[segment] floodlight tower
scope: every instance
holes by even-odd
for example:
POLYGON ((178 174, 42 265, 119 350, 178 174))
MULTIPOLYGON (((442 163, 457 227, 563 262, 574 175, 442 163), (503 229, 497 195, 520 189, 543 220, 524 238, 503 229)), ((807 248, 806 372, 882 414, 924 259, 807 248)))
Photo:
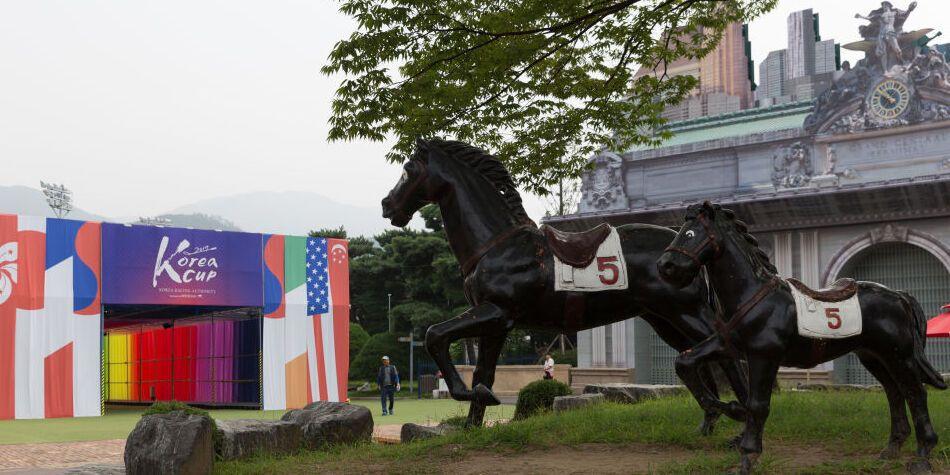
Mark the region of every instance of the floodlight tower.
POLYGON ((68 189, 62 184, 52 184, 41 181, 41 188, 45 196, 48 204, 58 218, 62 218, 68 214, 73 209, 72 200, 72 191, 68 189))

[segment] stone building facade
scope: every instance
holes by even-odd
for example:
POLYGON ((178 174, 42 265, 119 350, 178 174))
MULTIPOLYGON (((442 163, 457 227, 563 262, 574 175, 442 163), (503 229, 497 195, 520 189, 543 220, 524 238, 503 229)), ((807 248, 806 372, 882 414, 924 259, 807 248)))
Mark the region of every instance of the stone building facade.
MULTIPOLYGON (((950 303, 950 69, 940 49, 921 47, 922 30, 899 33, 903 55, 899 58, 878 57, 873 43, 862 61, 839 76, 832 86, 814 101, 795 102, 668 124, 675 135, 657 147, 627 150, 622 153, 604 152, 592 158, 592 169, 583 179, 582 200, 577 214, 550 218, 546 221, 566 229, 581 229, 605 221, 615 225, 640 222, 679 227, 687 205, 709 199, 734 210, 759 240, 783 277, 795 277, 814 287, 826 286, 840 276, 876 281, 912 292, 930 315, 937 315, 942 304, 950 303)), ((674 383, 673 353, 642 320, 634 319, 578 333, 578 367, 633 368, 630 377, 639 382, 674 383)), ((862 383, 874 382, 852 355, 815 369, 828 371, 838 381, 862 383)), ((950 372, 950 342, 931 341, 927 350, 938 369, 950 372)), ((872 38, 877 38, 876 31, 861 30, 872 38)))

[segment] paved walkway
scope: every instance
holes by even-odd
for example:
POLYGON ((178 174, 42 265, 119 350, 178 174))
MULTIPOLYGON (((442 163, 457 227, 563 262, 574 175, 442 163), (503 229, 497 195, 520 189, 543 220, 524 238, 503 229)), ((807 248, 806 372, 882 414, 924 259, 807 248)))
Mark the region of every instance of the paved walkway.
MULTIPOLYGON (((50 472, 36 469, 57 469, 95 464, 122 464, 125 444, 125 439, 77 442, 0 445, 0 472, 20 472, 29 470, 34 473, 56 473, 56 470, 50 472)), ((373 439, 380 443, 399 443, 402 424, 374 426, 373 439)))
POLYGON ((0 445, 0 472, 15 471, 21 471, 29 469, 49 469, 70 467, 93 464, 122 464, 125 444, 125 439, 112 440, 56 443, 0 445))

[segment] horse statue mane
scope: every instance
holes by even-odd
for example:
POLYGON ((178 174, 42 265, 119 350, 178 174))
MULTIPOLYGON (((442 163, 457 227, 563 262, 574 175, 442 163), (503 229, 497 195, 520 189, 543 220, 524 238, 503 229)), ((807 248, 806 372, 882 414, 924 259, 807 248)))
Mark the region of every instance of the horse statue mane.
POLYGON ((507 170, 498 158, 482 149, 463 142, 435 138, 424 142, 426 146, 437 148, 447 156, 457 160, 469 166, 476 172, 494 186, 503 199, 508 209, 519 222, 535 224, 528 215, 523 207, 521 197, 512 178, 507 170))
POLYGON ((735 213, 729 209, 723 208, 718 204, 711 204, 706 203, 692 205, 687 208, 686 219, 694 219, 701 213, 708 210, 714 213, 719 212, 731 226, 731 227, 747 246, 755 260, 768 271, 774 274, 778 274, 777 268, 770 261, 769 257, 759 246, 758 240, 748 232, 748 225, 735 217, 735 213))

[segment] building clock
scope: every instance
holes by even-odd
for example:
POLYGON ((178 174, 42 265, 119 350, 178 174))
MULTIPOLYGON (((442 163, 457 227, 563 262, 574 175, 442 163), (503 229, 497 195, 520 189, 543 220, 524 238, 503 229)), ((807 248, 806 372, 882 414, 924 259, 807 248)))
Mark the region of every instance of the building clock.
POLYGON ((891 122, 896 120, 905 114, 909 107, 912 95, 911 90, 906 83, 898 79, 892 78, 884 78, 875 84, 872 88, 867 98, 868 109, 872 117, 878 121, 883 122, 891 122))

